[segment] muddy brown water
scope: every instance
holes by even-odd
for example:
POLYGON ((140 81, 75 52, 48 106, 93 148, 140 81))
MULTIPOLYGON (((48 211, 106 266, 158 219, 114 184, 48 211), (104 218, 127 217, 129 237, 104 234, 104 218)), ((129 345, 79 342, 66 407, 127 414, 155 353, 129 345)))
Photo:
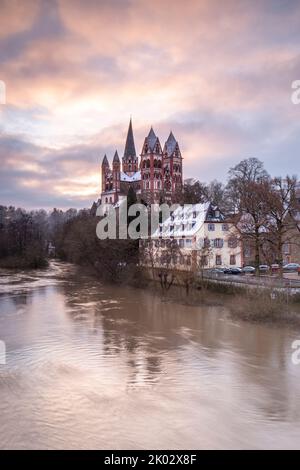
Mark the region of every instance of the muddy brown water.
POLYGON ((163 301, 160 296, 146 290, 104 285, 70 265, 54 262, 46 271, 16 272, 0 271, 0 340, 6 344, 6 365, 0 363, 0 448, 79 449, 163 449, 300 448, 300 366, 292 363, 292 342, 300 338, 300 331, 290 327, 253 324, 231 319, 224 306, 185 306, 179 303, 163 301))

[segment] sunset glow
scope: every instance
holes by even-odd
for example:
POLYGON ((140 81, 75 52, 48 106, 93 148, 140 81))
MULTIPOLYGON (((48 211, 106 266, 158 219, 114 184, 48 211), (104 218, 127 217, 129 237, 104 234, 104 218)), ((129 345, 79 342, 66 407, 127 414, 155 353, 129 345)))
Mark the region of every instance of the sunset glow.
POLYGON ((184 177, 198 177, 202 182, 218 178, 225 181, 228 169, 243 158, 254 156, 262 160, 271 174, 299 173, 300 107, 291 103, 291 83, 300 77, 299 43, 300 39, 300 3, 296 1, 227 1, 226 6, 217 1, 191 0, 110 0, 26 0, 1 0, 0 63, 0 79, 5 82, 7 89, 6 105, 0 105, 0 188, 1 204, 12 204, 29 208, 40 207, 88 207, 100 194, 100 166, 104 153, 111 159, 116 148, 122 157, 129 119, 132 115, 137 152, 140 152, 144 137, 152 125, 163 142, 172 129, 179 142, 184 159, 184 177))

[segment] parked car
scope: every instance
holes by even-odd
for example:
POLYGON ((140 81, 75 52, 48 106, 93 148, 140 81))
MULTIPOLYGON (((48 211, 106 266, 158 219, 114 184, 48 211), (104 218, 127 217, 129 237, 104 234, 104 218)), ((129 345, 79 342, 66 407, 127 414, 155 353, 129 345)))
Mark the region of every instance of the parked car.
POLYGON ((267 265, 261 265, 259 266, 259 270, 261 273, 265 273, 269 271, 270 269, 271 268, 267 265))
POLYGON ((210 272, 208 273, 217 274, 224 274, 224 269, 220 268, 214 268, 207 270, 210 272))
POLYGON ((297 272, 300 267, 300 265, 297 263, 289 263, 283 266, 283 270, 287 272, 297 272))
POLYGON ((255 267, 251 266, 246 266, 242 268, 242 272, 246 274, 251 274, 255 273, 255 267))
POLYGON ((229 268, 224 270, 224 274, 237 275, 241 275, 243 272, 241 268, 229 268))
POLYGON ((279 271, 280 267, 280 265, 276 263, 275 263, 271 265, 271 269, 272 273, 277 273, 279 271))

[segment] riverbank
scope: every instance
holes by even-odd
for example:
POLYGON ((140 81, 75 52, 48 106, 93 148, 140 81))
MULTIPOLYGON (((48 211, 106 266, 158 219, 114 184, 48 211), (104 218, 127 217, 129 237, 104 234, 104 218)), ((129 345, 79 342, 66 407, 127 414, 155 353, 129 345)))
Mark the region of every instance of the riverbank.
POLYGON ((7 269, 37 269, 46 268, 49 266, 49 262, 46 258, 42 257, 36 257, 32 258, 24 256, 11 256, 0 259, 0 268, 7 269))
POLYGON ((284 325, 296 325, 300 327, 300 292, 296 291, 291 295, 291 288, 281 288, 274 286, 261 286, 249 283, 237 283, 233 280, 222 281, 217 279, 210 279, 206 277, 194 276, 188 273, 182 272, 172 273, 173 279, 170 273, 150 270, 144 270, 144 275, 148 282, 147 289, 151 288, 157 291, 158 285, 162 296, 166 299, 172 301, 173 297, 184 305, 226 306, 231 317, 237 319, 254 323, 260 323, 284 325))

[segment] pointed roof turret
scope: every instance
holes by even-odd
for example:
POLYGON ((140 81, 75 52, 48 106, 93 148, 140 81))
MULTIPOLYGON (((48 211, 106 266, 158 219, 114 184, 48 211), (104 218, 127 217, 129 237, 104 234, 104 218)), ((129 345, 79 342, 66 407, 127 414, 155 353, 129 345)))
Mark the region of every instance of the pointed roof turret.
POLYGON ((102 162, 102 166, 109 166, 109 164, 106 154, 105 154, 103 159, 102 162))
POLYGON ((155 134, 152 125, 151 128, 147 137, 147 142, 150 149, 151 150, 153 150, 155 146, 157 140, 157 136, 155 134))
POLYGON ((120 161, 117 150, 116 149, 113 159, 113 163, 120 163, 120 161))
POLYGON ((177 142, 172 132, 173 131, 171 131, 169 136, 165 144, 165 149, 169 157, 170 156, 171 156, 174 152, 176 148, 177 142))
POLYGON ((136 153, 134 141, 132 126, 132 121, 130 117, 130 121, 127 135, 124 153, 124 157, 122 158, 126 159, 130 157, 136 157, 136 153))

